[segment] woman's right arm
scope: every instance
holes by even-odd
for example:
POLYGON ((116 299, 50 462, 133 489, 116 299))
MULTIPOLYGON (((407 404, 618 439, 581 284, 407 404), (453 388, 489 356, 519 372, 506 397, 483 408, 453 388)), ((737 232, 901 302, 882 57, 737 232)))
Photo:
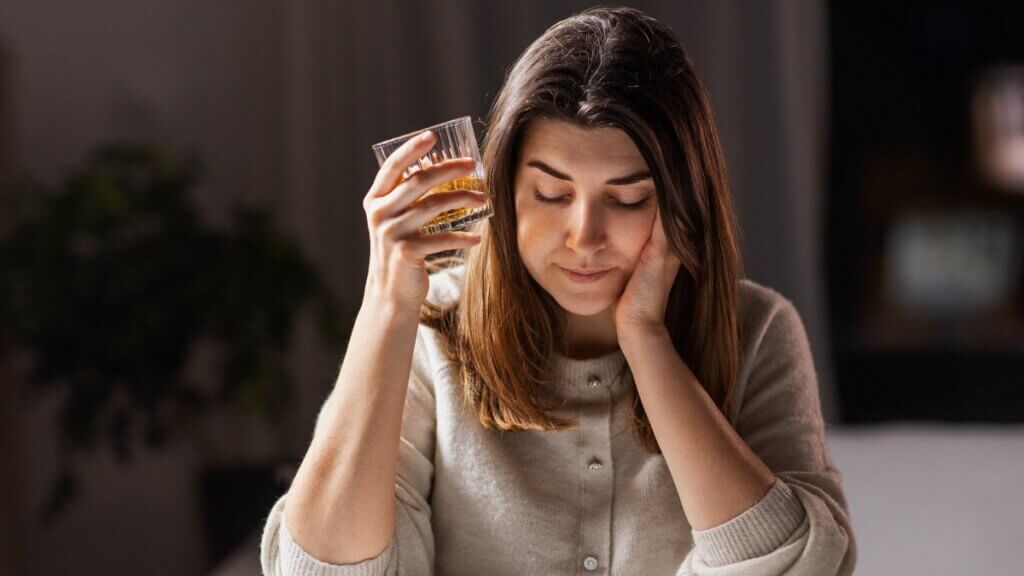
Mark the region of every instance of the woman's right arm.
POLYGON ((480 235, 464 232, 447 232, 426 237, 418 233, 421 226, 440 212, 462 206, 474 208, 484 204, 481 192, 458 190, 417 199, 430 188, 472 171, 473 160, 453 160, 432 166, 401 182, 401 171, 430 149, 432 138, 424 141, 410 140, 384 163, 364 201, 371 238, 370 265, 363 300, 335 386, 320 412, 312 440, 284 501, 282 521, 297 545, 319 562, 334 565, 353 564, 380 557, 390 547, 396 526, 396 479, 407 390, 413 385, 410 376, 418 323, 418 313, 430 287, 424 258, 433 252, 474 246, 480 235))
POLYGON ((376 556, 387 546, 393 533, 395 516, 395 484, 401 422, 417 322, 396 310, 363 306, 357 318, 350 340, 351 344, 333 390, 322 408, 313 437, 289 490, 284 516, 291 535, 308 553, 324 562, 335 564, 353 563, 376 556))

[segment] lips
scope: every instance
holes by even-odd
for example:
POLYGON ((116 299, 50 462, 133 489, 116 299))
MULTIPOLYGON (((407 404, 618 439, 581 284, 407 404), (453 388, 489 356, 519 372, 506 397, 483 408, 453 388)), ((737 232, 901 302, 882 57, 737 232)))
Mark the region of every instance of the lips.
POLYGON ((573 281, 579 283, 585 283, 594 282, 606 276, 611 269, 584 269, 566 268, 560 266, 563 272, 573 281))

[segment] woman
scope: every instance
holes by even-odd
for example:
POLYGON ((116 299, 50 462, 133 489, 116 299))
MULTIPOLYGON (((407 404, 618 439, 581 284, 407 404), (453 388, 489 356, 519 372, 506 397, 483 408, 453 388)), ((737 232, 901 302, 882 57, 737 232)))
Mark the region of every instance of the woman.
POLYGON ((260 549, 266 574, 523 574, 545 573, 850 575, 857 555, 839 475, 826 450, 814 368, 803 326, 793 305, 778 293, 742 278, 725 167, 707 97, 692 64, 669 29, 636 9, 594 8, 554 25, 529 47, 514 66, 491 111, 483 154, 495 215, 472 230, 422 237, 418 227, 445 209, 482 206, 482 194, 458 190, 413 202, 431 187, 470 172, 473 161, 449 160, 400 183, 402 169, 431 148, 432 136, 411 140, 384 163, 364 201, 371 238, 371 258, 364 299, 335 388, 321 410, 310 446, 289 490, 271 509, 260 549), (426 256, 455 248, 462 254, 455 265, 428 276, 426 256))

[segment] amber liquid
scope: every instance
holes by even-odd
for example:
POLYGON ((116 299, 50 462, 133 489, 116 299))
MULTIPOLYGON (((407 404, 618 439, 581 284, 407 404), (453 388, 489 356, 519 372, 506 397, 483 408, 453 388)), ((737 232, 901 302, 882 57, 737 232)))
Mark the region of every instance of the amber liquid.
MULTIPOLYGON (((421 230, 425 233, 429 234, 462 228, 491 214, 489 204, 473 209, 462 207, 443 212, 426 223, 421 230)), ((468 176, 455 179, 442 185, 431 188, 423 197, 440 192, 447 192, 462 189, 481 191, 487 194, 488 190, 485 179, 475 176, 468 176)))

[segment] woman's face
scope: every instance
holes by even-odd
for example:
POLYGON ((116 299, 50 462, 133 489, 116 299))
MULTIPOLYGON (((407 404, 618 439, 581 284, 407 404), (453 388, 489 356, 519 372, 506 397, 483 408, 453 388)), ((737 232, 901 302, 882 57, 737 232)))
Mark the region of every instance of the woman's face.
POLYGON ((525 265, 534 279, 569 313, 586 317, 600 313, 613 305, 623 291, 650 236, 657 209, 656 189, 643 156, 626 133, 616 127, 587 129, 565 121, 536 118, 526 126, 522 146, 515 173, 515 196, 518 248, 525 265), (574 277, 565 270, 607 271, 591 278, 574 277))

